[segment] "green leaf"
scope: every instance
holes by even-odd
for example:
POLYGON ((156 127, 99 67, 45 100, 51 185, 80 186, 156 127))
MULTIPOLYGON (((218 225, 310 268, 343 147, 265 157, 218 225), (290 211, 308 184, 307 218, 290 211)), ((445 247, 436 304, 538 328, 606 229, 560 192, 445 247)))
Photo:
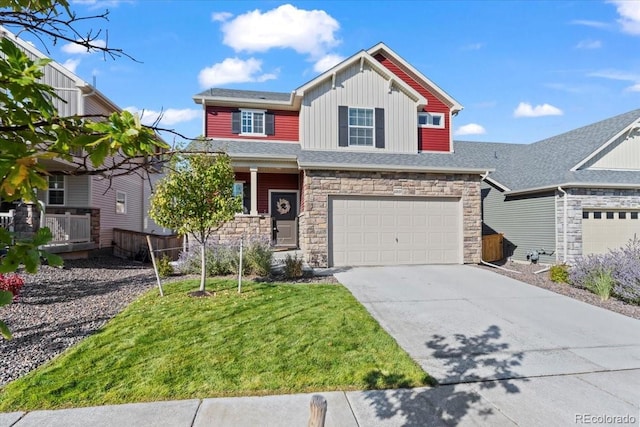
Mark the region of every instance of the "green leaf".
POLYGON ((13 295, 11 292, 7 291, 0 291, 0 306, 3 306, 11 304, 13 299, 13 295))
POLYGON ((56 254, 50 253, 46 251, 41 251, 40 254, 47 262, 50 266, 58 267, 63 266, 64 262, 63 258, 56 254))
POLYGON ((0 334, 7 340, 8 340, 12 339, 12 335, 9 329, 4 322, 0 320, 0 334))

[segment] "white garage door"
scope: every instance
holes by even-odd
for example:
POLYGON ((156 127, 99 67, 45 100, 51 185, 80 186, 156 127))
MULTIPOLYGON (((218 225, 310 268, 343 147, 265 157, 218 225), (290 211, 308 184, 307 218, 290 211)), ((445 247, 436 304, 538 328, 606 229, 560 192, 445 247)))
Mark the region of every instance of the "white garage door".
POLYGON ((399 264, 449 264, 462 263, 462 238, 461 201, 457 198, 360 197, 347 196, 334 196, 329 199, 329 250, 330 266, 392 265, 399 264))
POLYGON ((612 210, 608 211, 600 210, 583 210, 582 230, 583 236, 583 255, 605 253, 612 249, 620 248, 626 245, 629 240, 636 236, 640 238, 640 212, 637 210, 612 210))

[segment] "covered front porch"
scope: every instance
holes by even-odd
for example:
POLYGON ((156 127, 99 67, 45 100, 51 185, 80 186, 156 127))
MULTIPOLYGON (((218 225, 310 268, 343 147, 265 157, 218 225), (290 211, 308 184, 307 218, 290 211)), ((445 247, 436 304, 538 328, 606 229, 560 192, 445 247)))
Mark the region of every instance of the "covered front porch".
POLYGON ((223 225, 217 232, 214 238, 218 243, 234 243, 243 238, 247 241, 253 240, 268 243, 275 248, 282 249, 293 249, 299 247, 299 239, 298 220, 302 211, 301 200, 302 176, 296 165, 279 164, 247 165, 234 163, 235 181, 234 194, 242 196, 243 204, 243 212, 236 215, 235 219, 223 225))

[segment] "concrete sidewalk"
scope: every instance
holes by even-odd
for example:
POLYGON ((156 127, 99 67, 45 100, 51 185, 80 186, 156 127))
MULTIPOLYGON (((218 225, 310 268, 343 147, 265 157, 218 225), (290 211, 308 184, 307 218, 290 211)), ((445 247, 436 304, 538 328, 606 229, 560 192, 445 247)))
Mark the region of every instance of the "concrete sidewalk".
MULTIPOLYGON (((610 373, 601 373, 508 380, 501 380, 411 389, 316 393, 326 397, 328 404, 326 427, 404 426, 408 427, 427 426, 562 426, 587 424, 637 426, 640 418, 637 403, 620 397, 633 395, 640 378, 640 369, 618 373, 618 378, 612 378, 610 373), (613 388, 617 395, 609 394, 613 388)), ((272 396, 204 399, 119 405, 22 413, 0 413, 0 427, 77 427, 81 426, 104 427, 140 426, 159 427, 202 427, 207 426, 260 427, 298 427, 307 425, 312 394, 296 394, 272 396)))

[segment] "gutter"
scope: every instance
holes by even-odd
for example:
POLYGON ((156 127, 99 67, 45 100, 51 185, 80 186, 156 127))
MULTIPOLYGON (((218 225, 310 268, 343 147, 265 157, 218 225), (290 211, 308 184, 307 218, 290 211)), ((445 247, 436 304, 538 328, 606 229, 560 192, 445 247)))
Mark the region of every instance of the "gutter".
POLYGON ((638 189, 640 185, 637 183, 609 183, 587 182, 565 182, 567 183, 556 184, 545 186, 536 187, 520 190, 513 190, 504 192, 507 195, 519 195, 540 192, 546 190, 554 190, 559 187, 572 188, 621 188, 638 189))
MULTIPOLYGON (((300 168, 307 170, 332 170, 351 171, 355 170, 364 171, 382 171, 405 172, 417 172, 452 173, 475 174, 483 175, 489 171, 485 168, 466 168, 444 167, 413 166, 399 165, 362 164, 345 164, 304 162, 298 161, 300 168)), ((495 171, 495 169, 490 169, 489 172, 495 171)))

